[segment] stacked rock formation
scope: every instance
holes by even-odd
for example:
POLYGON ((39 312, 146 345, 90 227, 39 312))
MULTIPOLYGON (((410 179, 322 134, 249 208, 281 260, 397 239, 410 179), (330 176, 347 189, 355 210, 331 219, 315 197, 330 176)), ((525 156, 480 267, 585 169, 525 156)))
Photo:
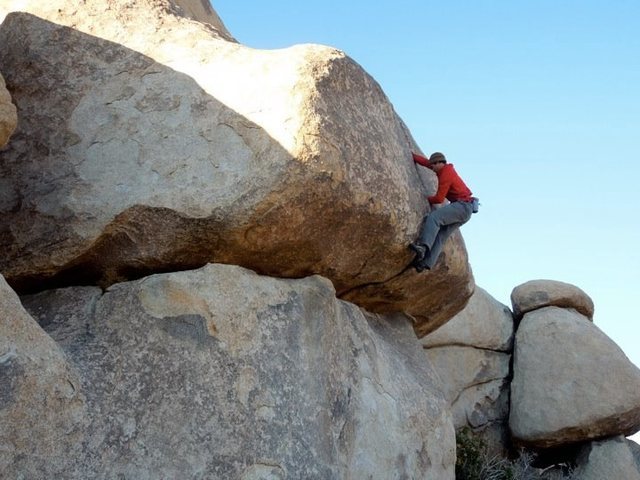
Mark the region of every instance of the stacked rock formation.
POLYGON ((449 241, 438 267, 419 275, 407 267, 412 255, 405 247, 415 235, 426 207, 424 196, 436 187, 432 172, 417 173, 409 152, 418 149, 377 83, 341 51, 313 44, 269 53, 243 47, 234 41, 214 13, 188 0, 71 0, 46 2, 23 0, 0 4, 0 64, 22 119, 0 162, 3 189, 0 216, 0 270, 8 282, 2 284, 0 375, 2 382, 0 470, 9 477, 40 475, 52 478, 176 477, 193 478, 369 478, 452 478, 455 458, 454 424, 435 375, 415 336, 437 328, 465 305, 475 286, 460 233, 449 241), (9 285, 19 291, 31 315, 26 313, 9 285))
MULTIPOLYGON (((630 362, 618 346, 593 324, 594 306, 590 297, 576 286, 553 280, 534 280, 516 287, 511 296, 513 313, 478 287, 466 308, 444 325, 421 340, 426 353, 441 378, 445 397, 450 402, 456 430, 467 426, 485 439, 491 451, 500 452, 522 445, 543 454, 548 449, 555 449, 555 458, 576 461, 585 478, 636 478, 612 474, 607 477, 598 477, 596 464, 603 450, 612 449, 622 472, 630 468, 628 448, 633 442, 622 442, 616 436, 633 434, 640 429, 640 370, 630 362), (585 443, 578 458, 573 458, 573 446, 585 443)), ((614 466, 609 465, 610 472, 615 472, 614 466)))
POLYGON ((509 423, 514 440, 524 445, 548 448, 610 436, 634 434, 640 427, 640 369, 632 364, 617 345, 592 323, 593 303, 587 295, 576 287, 554 281, 533 281, 516 288, 512 294, 514 312, 525 312, 517 331, 515 341, 513 381, 511 387, 511 407, 509 423))
POLYGON ((341 297, 377 313, 407 311, 417 320, 416 330, 421 336, 438 327, 463 307, 475 287, 461 234, 454 235, 435 269, 418 275, 408 265, 413 257, 406 247, 416 235, 426 208, 425 195, 435 189, 435 176, 428 171, 428 185, 424 186, 409 153, 418 148, 376 81, 341 51, 313 44, 275 51, 252 50, 232 41, 220 22, 198 23, 186 14, 195 8, 191 2, 167 0, 119 1, 22 0, 15 3, 23 13, 9 13, 14 2, 3 2, 0 11, 5 18, 0 31, 0 65, 13 85, 21 85, 13 97, 23 117, 12 149, 4 154, 0 174, 12 185, 2 206, 0 232, 0 268, 10 284, 21 291, 83 283, 104 286, 156 272, 196 268, 210 262, 240 265, 270 276, 296 278, 318 274, 330 279, 341 297))
POLYGON ((619 437, 640 428, 640 376, 621 351, 592 324, 593 302, 575 286, 546 281, 531 282, 513 290, 513 313, 475 285, 460 232, 451 237, 436 268, 418 275, 408 265, 412 255, 405 246, 414 238, 436 182, 433 172, 416 169, 409 152, 419 150, 378 84, 343 52, 316 44, 263 52, 237 44, 208 3, 195 0, 6 0, 0 6, 0 72, 0 136, 0 447, 0 473, 8 478, 238 478, 243 480, 298 478, 362 478, 451 480, 455 472, 455 429, 469 426, 493 441, 497 451, 510 449, 510 440, 537 450, 585 442, 577 462, 585 478, 599 478, 603 456, 616 457, 618 478, 633 478, 634 446, 619 437))
POLYGON ((442 379, 445 396, 450 403, 456 430, 467 426, 483 436, 493 452, 503 452, 508 450, 508 435, 507 426, 509 407, 510 364, 513 345, 514 323, 512 314, 508 307, 498 302, 484 290, 477 287, 467 306, 447 323, 421 340, 427 356, 442 379))

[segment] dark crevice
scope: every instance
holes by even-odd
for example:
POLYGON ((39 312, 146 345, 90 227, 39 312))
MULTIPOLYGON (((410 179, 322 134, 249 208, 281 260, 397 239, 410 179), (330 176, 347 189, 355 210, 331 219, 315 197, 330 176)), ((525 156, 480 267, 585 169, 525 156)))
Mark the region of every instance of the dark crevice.
POLYGON ((486 347, 481 347, 463 343, 446 343, 448 344, 431 345, 427 346, 423 344, 423 349, 427 350, 450 347, 461 347, 472 348, 485 351, 497 353, 510 354, 510 356, 513 352, 513 349, 502 350, 498 349, 494 349, 486 347))
POLYGON ((374 282, 365 283, 337 292, 337 297, 342 297, 346 296, 355 291, 369 287, 374 286, 382 285, 395 279, 401 276, 414 267, 410 264, 401 271, 383 280, 374 282))

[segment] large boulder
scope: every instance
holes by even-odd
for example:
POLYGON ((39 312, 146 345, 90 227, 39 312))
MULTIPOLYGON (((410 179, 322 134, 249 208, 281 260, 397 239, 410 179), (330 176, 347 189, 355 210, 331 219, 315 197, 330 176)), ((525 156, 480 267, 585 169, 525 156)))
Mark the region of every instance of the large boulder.
MULTIPOLYGON (((296 280, 272 279, 235 266, 210 265, 197 270, 157 275, 111 286, 104 295, 96 288, 66 288, 23 297, 24 303, 62 348, 80 374, 89 420, 79 452, 69 457, 64 470, 55 477, 68 479, 155 478, 321 478, 450 479, 454 478, 455 436, 450 414, 438 390, 439 381, 424 358, 422 349, 407 319, 368 315, 354 305, 337 299, 330 281, 317 276, 296 280)), ((50 478, 47 464, 27 469, 22 464, 9 466, 7 471, 50 478)))
POLYGON ((468 426, 474 429, 481 429, 489 426, 494 423, 503 423, 508 417, 508 399, 509 395, 508 380, 510 372, 510 355, 504 353, 467 347, 450 346, 425 349, 428 360, 442 380, 444 395, 451 405, 454 422, 454 426, 458 429, 468 426))
POLYGON ((511 294, 511 298, 514 314, 518 318, 530 311, 549 306, 555 306, 565 308, 573 308, 590 319, 593 319, 594 309, 594 304, 591 298, 582 290, 574 285, 554 280, 532 280, 514 288, 511 294))
MULTIPOLYGON (((97 31, 120 43, 125 38, 119 38, 126 30, 123 23, 132 24, 148 33, 163 26, 172 27, 183 25, 191 20, 204 24, 212 34, 230 41, 235 41, 226 28, 208 0, 138 0, 134 2, 123 0, 96 1, 76 0, 41 2, 37 0, 3 0, 0 10, 0 24, 10 12, 26 11, 60 24, 68 25, 85 32, 90 33, 97 31)), ((138 40, 135 38, 127 38, 129 42, 138 40)))
POLYGON ((451 345, 469 346, 483 349, 510 352, 513 346, 514 326, 513 316, 508 307, 499 302, 483 289, 476 286, 475 290, 464 309, 445 324, 423 338, 421 343, 426 347, 435 347, 451 345))
POLYGON ((0 29, 0 63, 12 85, 19 85, 14 97, 24 119, 0 167, 0 175, 10 187, 0 207, 0 249, 5 252, 0 265, 10 284, 20 291, 81 283, 110 284, 156 272, 192 268, 213 262, 241 265, 275 277, 302 277, 316 273, 331 279, 340 296, 377 313, 406 311, 416 319, 416 330, 421 336, 444 323, 462 308, 473 291, 473 279, 460 232, 451 238, 436 269, 418 275, 408 265, 412 257, 407 247, 417 233, 426 207, 425 195, 436 187, 433 173, 427 172, 427 186, 420 180, 409 152, 418 148, 378 84, 343 52, 314 44, 273 51, 252 50, 229 40, 225 32, 185 17, 186 1, 148 0, 137 2, 113 0, 106 7, 102 0, 3 1, 0 15, 18 6, 27 13, 8 14, 0 29))
POLYGON ((46 478, 39 474, 39 468, 45 466, 51 474, 48 478, 65 478, 59 474, 68 458, 76 455, 85 427, 85 401, 81 391, 81 382, 68 364, 62 351, 25 310, 17 297, 0 274, 0 478, 46 478))
POLYGON ((2 75, 0 75, 0 148, 6 145, 17 124, 17 111, 15 106, 11 100, 11 96, 6 87, 5 81, 2 75))
POLYGON ((574 477, 583 480, 598 480, 609 479, 640 480, 640 470, 634 459, 629 443, 623 436, 590 443, 584 446, 581 450, 578 456, 574 477))
POLYGON ((573 310, 547 307, 525 314, 516 334, 514 354, 514 376, 511 386, 510 428, 515 441, 525 445, 546 448, 608 436, 634 433, 640 429, 640 371, 625 355, 620 348, 586 317, 573 310))

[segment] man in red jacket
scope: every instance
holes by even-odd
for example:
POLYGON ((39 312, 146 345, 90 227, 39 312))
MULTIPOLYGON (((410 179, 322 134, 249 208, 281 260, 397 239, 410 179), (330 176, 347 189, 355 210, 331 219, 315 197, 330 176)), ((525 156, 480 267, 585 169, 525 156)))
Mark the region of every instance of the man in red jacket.
POLYGON ((448 164, 444 154, 435 151, 429 158, 414 153, 413 158, 415 162, 430 169, 435 172, 438 178, 438 189, 435 195, 428 197, 428 201, 431 205, 444 203, 445 199, 451 202, 434 210, 425 216, 421 232, 416 242, 412 243, 409 247, 417 254, 413 264, 418 272, 432 268, 438 259, 446 240, 453 232, 457 228, 467 222, 476 209, 477 201, 470 190, 456 172, 452 164, 448 164))

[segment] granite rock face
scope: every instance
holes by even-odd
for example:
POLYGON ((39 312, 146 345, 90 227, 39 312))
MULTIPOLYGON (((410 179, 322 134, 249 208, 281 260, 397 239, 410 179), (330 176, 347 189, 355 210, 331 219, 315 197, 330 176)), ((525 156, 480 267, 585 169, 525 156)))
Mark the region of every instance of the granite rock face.
POLYGON ((635 462, 636 463, 636 467, 640 472, 640 445, 636 441, 630 440, 627 439, 627 445, 631 451, 635 462))
POLYGON ((422 339, 422 344, 427 348, 451 345, 468 346, 476 348, 507 352, 511 352, 513 348, 514 326, 513 315, 508 307, 499 302, 483 289, 477 286, 475 290, 464 309, 453 317, 445 324, 422 339))
POLYGON ((505 353, 466 347, 450 346, 429 348, 425 350, 428 359, 440 376, 443 382, 443 390, 446 399, 450 402, 455 425, 456 429, 468 426, 474 429, 482 429, 494 423, 503 423, 508 417, 508 383, 510 355, 505 353))
POLYGON ((3 0, 0 10, 0 24, 10 12, 28 12, 58 24, 71 26, 75 29, 89 33, 100 32, 116 41, 123 41, 125 37, 118 37, 126 32, 125 24, 134 24, 141 33, 140 37, 133 36, 126 39, 128 41, 135 41, 156 30, 163 28, 174 29, 189 24, 194 27, 198 24, 213 35, 233 41, 232 37, 208 0, 138 0, 134 2, 125 0, 73 0, 42 2, 35 0, 3 0))
POLYGON ((578 456, 577 465, 575 472, 575 477, 581 480, 596 480, 609 479, 640 480, 640 470, 634 459, 630 446, 631 442, 627 441, 624 437, 619 436, 614 438, 607 439, 590 443, 582 448, 578 456))
POLYGON ((156 272, 195 268, 210 262, 241 265, 266 275, 298 278, 317 273, 330 279, 341 297, 378 313, 405 311, 417 319, 416 330, 421 336, 443 324, 462 308, 473 291, 473 279, 460 232, 449 241, 436 269, 417 275, 408 265, 412 256, 406 247, 418 232, 426 207, 425 195, 435 189, 435 176, 427 171, 425 186, 411 159, 410 151, 419 149, 377 83, 342 51, 316 45, 304 45, 276 51, 256 51, 233 42, 222 25, 195 12, 196 2, 161 0, 134 2, 122 0, 26 1, 2 3, 0 15, 7 15, 0 29, 0 63, 10 84, 21 86, 13 96, 23 119, 0 166, 0 174, 7 187, 0 206, 0 249, 7 252, 0 265, 9 283, 21 292, 45 286, 98 283, 104 286, 156 272), (27 13, 5 14, 18 6, 27 13))
POLYGON ((426 355, 443 381, 443 392, 450 403, 456 429, 468 427, 477 435, 482 436, 492 453, 500 454, 508 450, 509 386, 511 378, 510 366, 514 334, 514 321, 511 311, 481 288, 477 287, 465 308, 443 326, 421 339, 426 355))
POLYGON ((22 478, 46 478, 39 476, 39 468, 46 464, 53 478, 64 478, 59 476, 63 463, 78 452, 77 446, 82 440, 85 427, 85 402, 79 378, 67 362, 63 352, 24 309, 17 296, 0 275, 0 478, 18 478, 27 471, 28 466, 39 466, 22 478))
POLYGON ((0 147, 5 146, 8 142, 11 135, 15 130, 17 123, 17 111, 11 100, 11 96, 6 87, 4 79, 0 74, 0 147))
POLYGON ((594 305, 592 300, 582 289, 570 284, 553 280, 532 280, 516 287, 512 290, 511 298, 514 314, 518 318, 530 311, 549 306, 554 306, 564 308, 572 308, 590 319, 593 319, 594 309, 594 305))
MULTIPOLYGON (((336 299, 331 283, 319 276, 298 280, 281 280, 263 277, 237 266, 209 265, 198 270, 150 276, 137 281, 112 285, 103 296, 97 288, 66 288, 24 297, 22 301, 60 346, 80 375, 80 389, 86 397, 87 422, 79 452, 68 459, 60 478, 320 478, 324 479, 411 478, 453 479, 455 458, 455 438, 451 417, 438 390, 439 380, 424 360, 423 352, 407 319, 366 315, 356 306, 336 299)), ((50 471, 35 458, 23 464, 16 458, 7 471, 50 471)))
POLYGON ((543 448, 552 447, 609 436, 633 434, 640 429, 640 370, 630 362, 618 346, 587 318, 573 310, 553 306, 526 313, 516 334, 514 357, 514 376, 511 386, 510 428, 515 441, 525 445, 543 448))

